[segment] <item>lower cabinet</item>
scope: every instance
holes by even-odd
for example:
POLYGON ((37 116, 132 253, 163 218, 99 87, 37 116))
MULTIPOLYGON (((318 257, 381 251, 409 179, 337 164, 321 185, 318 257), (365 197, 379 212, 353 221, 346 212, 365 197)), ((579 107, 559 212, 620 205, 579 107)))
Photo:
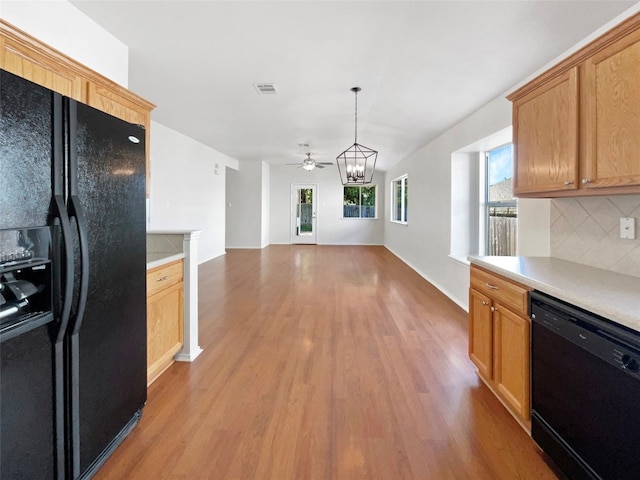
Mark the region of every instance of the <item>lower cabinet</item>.
POLYGON ((472 265, 471 270, 471 283, 469 302, 469 356, 478 369, 478 374, 483 381, 496 395, 521 425, 529 432, 531 411, 530 400, 530 321, 528 315, 528 288, 505 278, 472 265))
POLYGON ((184 289, 183 278, 183 260, 178 261, 147 271, 147 380, 149 385, 156 379, 170 366, 174 363, 174 355, 183 347, 183 293, 184 289))

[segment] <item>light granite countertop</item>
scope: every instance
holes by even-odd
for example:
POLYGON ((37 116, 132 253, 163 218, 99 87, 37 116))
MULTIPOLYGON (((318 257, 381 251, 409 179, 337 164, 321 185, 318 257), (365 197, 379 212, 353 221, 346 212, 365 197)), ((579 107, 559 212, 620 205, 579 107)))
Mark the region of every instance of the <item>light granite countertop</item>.
POLYGON ((163 252, 154 252, 150 253, 148 252, 146 256, 147 262, 147 270, 175 261, 181 259, 185 258, 185 253, 163 252))
POLYGON ((547 294, 560 299, 640 332, 640 277, 630 276, 550 257, 528 257, 468 256, 470 263, 487 269, 547 294))

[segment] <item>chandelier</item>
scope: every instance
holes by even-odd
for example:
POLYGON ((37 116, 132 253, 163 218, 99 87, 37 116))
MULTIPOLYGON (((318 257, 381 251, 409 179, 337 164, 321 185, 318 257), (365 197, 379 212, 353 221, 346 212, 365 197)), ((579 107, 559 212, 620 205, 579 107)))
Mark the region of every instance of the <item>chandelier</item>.
POLYGON ((341 179, 343 185, 359 185, 372 183, 373 175, 377 158, 378 152, 362 145, 357 142, 357 94, 361 91, 361 87, 354 87, 350 89, 355 95, 355 140, 353 145, 336 157, 339 172, 341 179))

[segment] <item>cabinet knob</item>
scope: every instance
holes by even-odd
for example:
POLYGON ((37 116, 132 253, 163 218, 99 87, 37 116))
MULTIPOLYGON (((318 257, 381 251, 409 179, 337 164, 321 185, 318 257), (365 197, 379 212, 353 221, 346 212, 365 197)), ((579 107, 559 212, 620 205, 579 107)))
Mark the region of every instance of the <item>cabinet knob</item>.
POLYGON ((564 185, 572 185, 574 182, 571 180, 565 180, 564 183, 564 185))
POLYGON ((497 311, 497 308, 492 306, 491 308, 491 312, 493 312, 497 311))
POLYGON ((482 301, 482 305, 484 306, 488 305, 488 302, 484 301, 482 301))
POLYGON ((582 184, 587 184, 591 182, 591 180, 586 178, 583 178, 582 180, 582 184))

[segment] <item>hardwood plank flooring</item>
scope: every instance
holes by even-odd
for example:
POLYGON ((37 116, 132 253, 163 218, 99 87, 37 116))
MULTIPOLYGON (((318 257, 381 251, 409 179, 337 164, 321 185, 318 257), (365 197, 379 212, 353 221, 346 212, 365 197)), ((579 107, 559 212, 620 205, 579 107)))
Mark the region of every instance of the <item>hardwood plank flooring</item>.
POLYGON ((383 247, 302 246, 270 246, 262 250, 231 250, 225 255, 199 266, 200 345, 205 351, 192 363, 176 363, 149 387, 147 405, 140 423, 97 474, 96 479, 208 479, 225 480, 416 479, 425 480, 472 479, 557 479, 539 449, 477 377, 467 354, 467 314, 383 247))

